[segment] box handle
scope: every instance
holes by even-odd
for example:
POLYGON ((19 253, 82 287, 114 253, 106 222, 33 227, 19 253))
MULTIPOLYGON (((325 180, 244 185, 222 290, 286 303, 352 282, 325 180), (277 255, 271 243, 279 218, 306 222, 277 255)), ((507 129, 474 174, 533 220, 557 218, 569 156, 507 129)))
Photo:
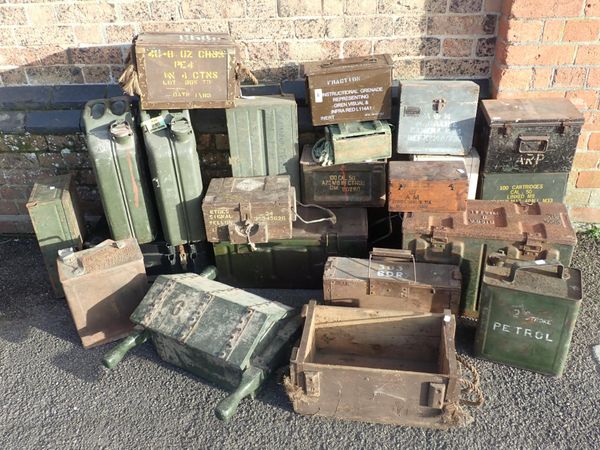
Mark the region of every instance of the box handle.
POLYGON ((565 279, 565 275, 564 268, 563 264, 557 260, 536 260, 533 261, 516 262, 512 264, 510 273, 506 281, 510 283, 514 283, 517 271, 519 270, 540 267, 544 267, 557 266, 557 276, 560 278, 565 279))
POLYGON ((549 140, 549 136, 518 136, 518 152, 522 154, 536 154, 545 153, 548 147, 549 140))
POLYGON ((338 61, 329 61, 320 65, 321 68, 338 67, 350 67, 356 65, 367 63, 376 63, 378 58, 372 57, 366 57, 359 61, 354 62, 342 61, 344 60, 338 61))

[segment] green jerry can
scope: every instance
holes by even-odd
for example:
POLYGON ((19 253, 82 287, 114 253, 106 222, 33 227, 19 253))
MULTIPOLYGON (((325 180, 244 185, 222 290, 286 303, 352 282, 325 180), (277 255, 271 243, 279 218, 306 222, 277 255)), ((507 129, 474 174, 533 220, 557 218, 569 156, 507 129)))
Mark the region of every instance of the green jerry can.
POLYGON ((557 260, 515 261, 510 262, 500 255, 490 257, 483 277, 480 304, 480 316, 475 339, 475 356, 548 375, 561 376, 564 369, 577 316, 580 308, 582 297, 581 275, 579 270, 565 267, 557 260))
POLYGON ((130 319, 144 329, 129 336, 105 356, 103 364, 111 369, 120 361, 128 350, 142 344, 150 337, 160 357, 166 361, 233 392, 218 404, 215 411, 218 418, 228 420, 235 412, 240 401, 247 396, 255 397, 257 391, 272 371, 285 364, 294 342, 299 335, 302 321, 296 310, 284 305, 209 279, 214 278, 216 271, 213 265, 200 275, 190 274, 162 275, 158 277, 130 319))
MULTIPOLYGON (((368 253, 368 237, 367 210, 363 208, 341 208, 331 210, 337 218, 335 225, 328 221, 305 223, 299 220, 294 222, 291 239, 273 240, 268 243, 256 244, 254 249, 248 244, 236 244, 229 242, 213 243, 219 281, 238 287, 247 288, 321 288, 324 266, 328 256, 365 257, 368 253)), ((298 213, 308 221, 319 220, 323 213, 317 209, 298 206, 298 213)))
POLYGON ((516 202, 538 202, 542 203, 563 202, 566 194, 567 184, 569 173, 483 173, 481 177, 479 198, 483 200, 506 200, 516 202))
POLYGON ((233 177, 244 177, 289 174, 291 185, 295 188, 299 197, 300 182, 299 175, 299 154, 297 106, 294 95, 281 95, 245 97, 236 100, 235 107, 226 110, 227 125, 230 153, 230 161, 233 177))
POLYGON ((113 239, 120 240, 135 237, 140 244, 153 241, 157 233, 156 219, 151 190, 147 178, 145 157, 141 149, 135 128, 131 102, 127 97, 116 97, 108 99, 93 100, 86 103, 83 113, 83 120, 90 157, 96 178, 104 210, 113 239))
POLYGON ((58 251, 69 248, 81 249, 83 244, 85 229, 85 225, 78 204, 77 196, 71 174, 39 179, 35 183, 26 206, 28 210, 49 277, 55 298, 65 297, 59 278, 57 267, 58 251))
POLYGON ((478 303, 481 278, 487 256, 498 251, 504 252, 508 257, 521 260, 554 259, 559 260, 565 266, 569 265, 577 240, 565 205, 560 203, 515 203, 504 201, 467 200, 467 211, 448 213, 436 213, 418 212, 405 214, 402 227, 403 237, 402 247, 412 251, 417 261, 450 264, 458 264, 461 270, 463 283, 462 289, 461 314, 471 318, 477 318, 479 309, 478 303))
POLYGON ((165 241, 175 247, 188 243, 206 240, 202 213, 202 201, 203 185, 200 170, 200 164, 194 135, 188 110, 162 110, 160 111, 140 111, 141 122, 153 189, 165 241))

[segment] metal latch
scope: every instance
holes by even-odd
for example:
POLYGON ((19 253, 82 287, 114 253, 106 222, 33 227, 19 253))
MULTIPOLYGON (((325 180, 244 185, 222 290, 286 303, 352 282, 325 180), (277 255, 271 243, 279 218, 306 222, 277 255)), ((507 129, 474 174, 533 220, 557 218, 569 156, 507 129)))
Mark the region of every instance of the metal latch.
POLYGON ((436 383, 431 382, 429 383, 428 398, 428 407, 440 409, 443 407, 446 387, 445 384, 440 383, 436 383))
POLYGON ((538 255, 543 251, 542 239, 537 238, 533 238, 529 235, 526 235, 525 240, 521 247, 521 249, 524 255, 538 255))
POLYGON ((445 231, 439 230, 434 227, 431 237, 431 243, 432 249, 437 250, 443 250, 448 243, 448 237, 445 231))
POLYGON ((442 98, 438 99, 434 99, 432 103, 432 107, 433 111, 437 113, 441 113, 446 106, 446 100, 442 98))
POLYGON ((305 387, 305 391, 307 396, 312 397, 320 397, 320 372, 304 371, 305 387))
POLYGON ((500 134, 506 138, 507 137, 512 133, 512 125, 508 124, 503 124, 500 128, 499 126, 498 133, 500 134))

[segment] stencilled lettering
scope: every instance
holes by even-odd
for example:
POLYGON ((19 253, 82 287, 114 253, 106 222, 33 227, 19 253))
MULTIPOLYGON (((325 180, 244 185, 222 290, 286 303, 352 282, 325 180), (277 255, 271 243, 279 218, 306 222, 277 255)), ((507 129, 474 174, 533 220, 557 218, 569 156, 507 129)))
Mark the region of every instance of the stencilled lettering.
POLYGON ((493 323, 492 330, 493 332, 509 334, 540 341, 549 342, 555 342, 551 337, 550 333, 538 330, 502 323, 497 321, 493 323))

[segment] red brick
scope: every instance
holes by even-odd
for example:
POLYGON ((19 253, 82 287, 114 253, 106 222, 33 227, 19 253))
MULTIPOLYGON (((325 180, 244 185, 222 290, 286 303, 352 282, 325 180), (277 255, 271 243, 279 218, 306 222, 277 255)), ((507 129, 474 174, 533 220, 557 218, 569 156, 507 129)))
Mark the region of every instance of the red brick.
POLYGON ((545 89, 549 88, 552 80, 553 72, 554 74, 554 69, 548 68, 542 68, 535 67, 533 70, 533 89, 545 89))
POLYGON ((23 49, 19 49, 19 53, 23 59, 23 63, 27 65, 51 65, 68 64, 68 58, 66 49, 58 46, 43 46, 41 47, 28 47, 23 49))
POLYGON ((583 113, 585 121, 583 128, 584 131, 600 131, 600 113, 588 111, 583 113))
POLYGON ((563 41, 568 42, 592 41, 596 40, 600 31, 600 20, 587 19, 581 20, 575 20, 571 19, 566 22, 563 38, 563 41))
POLYGON ((499 92, 496 98, 506 98, 504 99, 512 98, 546 98, 550 97, 555 98, 563 98, 565 94, 565 90, 553 90, 551 91, 517 91, 499 92))
POLYGON ((584 46, 579 46, 576 54, 575 64, 598 64, 600 60, 600 45, 586 45, 584 46))
POLYGON ((576 187, 579 188, 600 188, 600 171, 581 171, 577 176, 576 187))
POLYGON ((521 18, 560 17, 572 17, 580 15, 582 5, 580 1, 572 0, 504 0, 503 12, 509 11, 512 16, 521 18))
POLYGON ((343 57, 357 57, 361 56, 370 55, 372 51, 372 45, 371 41, 365 40, 348 40, 343 43, 343 57))
POLYGON ((577 222, 594 223, 600 223, 600 208, 570 208, 570 217, 573 221, 577 222))
POLYGON ((598 132, 594 132, 596 133, 591 133, 588 142, 587 146, 588 150, 595 151, 600 151, 600 133, 598 132))
POLYGON ((585 16, 600 16, 600 0, 586 0, 585 3, 585 11, 584 9, 585 16))
POLYGON ((503 53, 496 56, 500 63, 511 65, 553 65, 572 64, 575 49, 575 45, 507 45, 503 53))
POLYGON ((590 68, 588 77, 587 86, 590 87, 600 87, 600 68, 590 68))
POLYGON ((580 87, 584 86, 587 69, 583 68, 575 67, 577 68, 569 67, 560 67, 556 69, 553 85, 561 87, 580 87))
POLYGON ((499 81, 496 83, 502 91, 509 90, 528 90, 532 76, 532 69, 498 69, 495 75, 493 70, 493 77, 499 81))
POLYGON ((545 23, 542 38, 542 42, 557 42, 561 41, 565 24, 565 20, 559 19, 561 20, 546 20, 545 23))
POLYGON ((510 42, 513 41, 522 42, 535 41, 535 42, 539 41, 542 33, 543 23, 541 20, 522 20, 512 19, 510 20, 505 17, 500 18, 498 36, 510 42))
POLYGON ((485 0, 484 5, 484 11, 487 12, 494 13, 498 13, 501 11, 502 7, 502 0, 485 0))
POLYGON ((102 47, 81 47, 69 49, 70 60, 74 64, 123 64, 123 59, 120 47, 112 46, 104 46, 102 47))
POLYGON ((104 35, 103 30, 101 25, 95 24, 85 24, 81 25, 73 25, 73 32, 75 36, 77 44, 81 45, 94 44, 100 44, 104 43, 104 35))
POLYGON ((444 56, 459 57, 470 56, 472 51, 473 43, 473 39, 459 39, 447 38, 444 39, 442 48, 444 56))
POLYGON ((590 109, 597 109, 598 105, 598 95, 599 91, 595 90, 578 90, 576 91, 568 91, 566 94, 566 98, 570 100, 578 109, 582 111, 590 109))
POLYGON ((573 164, 573 169, 594 169, 598 168, 600 160, 600 152, 577 152, 574 159, 573 164))
POLYGON ((486 16, 478 15, 437 15, 428 17, 427 28, 428 34, 433 35, 455 35, 478 34, 494 34, 495 29, 496 15, 490 15, 486 16))
POLYGON ((589 132, 581 132, 579 136, 577 144, 576 149, 581 150, 585 150, 587 149, 587 145, 588 139, 591 133, 589 132))

